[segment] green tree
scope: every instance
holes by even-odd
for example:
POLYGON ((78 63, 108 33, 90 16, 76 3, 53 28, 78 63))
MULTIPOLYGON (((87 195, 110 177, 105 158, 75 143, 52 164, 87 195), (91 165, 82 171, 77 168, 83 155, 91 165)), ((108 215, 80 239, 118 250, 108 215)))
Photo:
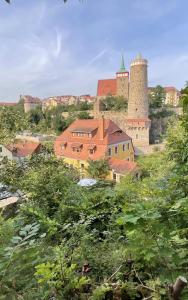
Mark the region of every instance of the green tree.
POLYGON ((78 112, 77 118, 80 119, 91 119, 92 118, 88 112, 87 111, 83 111, 79 113, 78 112))
POLYGON ((93 178, 100 179, 105 179, 109 173, 109 165, 107 160, 105 159, 102 159, 98 160, 90 160, 88 161, 89 165, 88 164, 87 170, 88 174, 93 178))
POLYGON ((164 105, 165 101, 165 91, 163 87, 159 85, 157 85, 152 91, 149 95, 149 99, 150 107, 153 108, 160 108, 164 105))
POLYGON ((109 110, 116 111, 126 111, 127 109, 128 102, 124 97, 120 96, 110 96, 110 95, 106 97, 103 101, 105 107, 107 111, 111 111, 109 110))

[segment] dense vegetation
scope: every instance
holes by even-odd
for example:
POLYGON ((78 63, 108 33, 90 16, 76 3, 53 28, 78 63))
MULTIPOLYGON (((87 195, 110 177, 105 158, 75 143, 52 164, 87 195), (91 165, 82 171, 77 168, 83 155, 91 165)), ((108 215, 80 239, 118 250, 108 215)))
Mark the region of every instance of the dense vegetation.
POLYGON ((92 109, 92 105, 85 102, 75 105, 59 105, 51 109, 42 110, 41 105, 32 110, 28 114, 24 113, 23 101, 21 100, 16 106, 6 107, 0 107, 0 142, 2 143, 8 139, 14 138, 15 133, 20 131, 27 130, 33 132, 48 133, 57 134, 65 130, 76 118, 82 119, 86 119, 90 118, 88 110, 92 109), (66 118, 61 115, 65 111, 68 115, 66 118))
MULTIPOLYGON (((169 299, 171 286, 179 275, 188 277, 187 267, 188 259, 187 245, 188 241, 188 222, 187 218, 188 204, 188 190, 187 186, 188 166, 188 111, 187 107, 188 93, 184 90, 184 115, 168 132, 167 147, 165 153, 156 153, 145 158, 140 158, 139 163, 142 170, 142 178, 138 181, 130 177, 125 178, 120 184, 114 186, 107 182, 99 182, 95 187, 85 188, 77 186, 78 175, 75 171, 66 167, 63 162, 53 157, 41 155, 33 157, 22 165, 17 165, 11 162, 4 162, 1 166, 0 181, 9 186, 14 190, 21 189, 25 195, 15 211, 11 207, 1 212, 0 223, 0 286, 1 290, 0 299, 89 299, 93 300, 108 299, 133 299, 169 299)), ((181 299, 188 299, 188 290, 184 289, 181 299)))
POLYGON ((110 95, 105 98, 104 98, 103 102, 104 110, 111 111, 125 111, 127 110, 128 102, 123 96, 112 96, 110 95))

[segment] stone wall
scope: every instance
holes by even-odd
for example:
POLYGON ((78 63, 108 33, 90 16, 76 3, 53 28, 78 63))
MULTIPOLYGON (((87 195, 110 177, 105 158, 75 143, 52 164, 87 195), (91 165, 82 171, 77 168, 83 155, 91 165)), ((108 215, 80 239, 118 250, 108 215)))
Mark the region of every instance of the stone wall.
POLYGON ((132 62, 130 72, 129 99, 128 104, 128 117, 131 118, 148 118, 148 111, 149 107, 148 102, 148 89, 147 68, 147 61, 144 59, 136 59, 132 62))

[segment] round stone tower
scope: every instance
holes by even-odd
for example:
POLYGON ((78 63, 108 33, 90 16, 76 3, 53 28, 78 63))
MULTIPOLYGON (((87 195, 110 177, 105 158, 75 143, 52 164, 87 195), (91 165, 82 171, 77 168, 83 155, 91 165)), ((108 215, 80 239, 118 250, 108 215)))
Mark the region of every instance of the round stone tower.
POLYGON ((147 60, 143 59, 141 55, 139 55, 131 62, 130 75, 129 97, 128 106, 128 118, 133 119, 139 119, 148 118, 148 111, 149 107, 148 100, 148 86, 147 65, 147 60))

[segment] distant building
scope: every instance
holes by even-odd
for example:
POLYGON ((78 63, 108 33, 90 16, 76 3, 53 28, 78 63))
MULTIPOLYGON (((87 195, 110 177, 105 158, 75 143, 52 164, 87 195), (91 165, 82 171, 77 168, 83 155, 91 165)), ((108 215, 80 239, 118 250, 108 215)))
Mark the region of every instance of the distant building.
POLYGON ((41 149, 41 144, 36 142, 26 141, 20 141, 7 145, 0 145, 0 160, 4 159, 2 158, 8 158, 6 159, 13 160, 19 162, 20 162, 25 158, 30 156, 35 153, 39 153, 41 149))
POLYGON ((108 179, 119 181, 120 177, 128 173, 137 172, 137 166, 134 160, 134 150, 131 138, 116 125, 113 121, 101 118, 102 119, 76 120, 55 140, 54 148, 56 156, 64 159, 65 163, 73 166, 78 169, 83 177, 87 175, 88 160, 97 160, 107 158, 109 162, 110 171, 108 179))
POLYGON ((165 104, 172 105, 170 106, 175 106, 175 107, 179 105, 180 95, 180 91, 179 91, 174 87, 164 87, 165 93, 166 93, 165 104))
MULTIPOLYGON (((181 95, 179 90, 178 90, 174 87, 163 87, 165 94, 165 100, 164 104, 169 105, 175 107, 177 107, 179 105, 180 95, 181 95)), ((151 95, 154 93, 155 87, 149 87, 148 90, 148 94, 152 94, 151 95)))
POLYGON ((0 102, 0 107, 12 107, 17 105, 19 103, 11 102, 0 102))
POLYGON ((38 106, 42 105, 41 101, 38 97, 34 97, 27 95, 22 95, 24 96, 20 96, 20 99, 24 101, 24 109, 25 113, 27 113, 33 109, 34 109, 38 106))

